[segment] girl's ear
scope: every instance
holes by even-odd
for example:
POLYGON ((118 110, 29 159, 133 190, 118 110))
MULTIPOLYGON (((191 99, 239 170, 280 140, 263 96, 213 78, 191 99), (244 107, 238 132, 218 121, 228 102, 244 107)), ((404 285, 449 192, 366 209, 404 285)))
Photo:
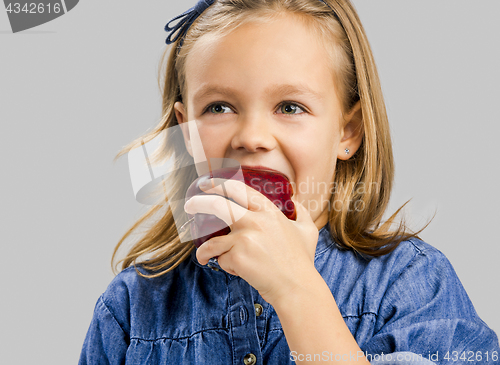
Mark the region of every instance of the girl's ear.
POLYGON ((341 129, 341 140, 339 146, 337 158, 343 160, 348 160, 359 148, 362 142, 364 134, 363 119, 360 101, 358 101, 347 115, 346 115, 343 129, 341 129))
POLYGON ((185 110, 184 105, 182 102, 177 101, 174 105, 174 108, 176 119, 182 131, 186 148, 189 154, 193 157, 193 153, 192 148, 190 135, 187 120, 188 122, 187 114, 185 110))

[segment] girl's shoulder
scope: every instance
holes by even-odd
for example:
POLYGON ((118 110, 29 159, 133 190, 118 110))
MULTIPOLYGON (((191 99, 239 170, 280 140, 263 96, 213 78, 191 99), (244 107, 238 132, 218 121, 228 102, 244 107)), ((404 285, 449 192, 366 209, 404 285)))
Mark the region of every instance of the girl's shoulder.
POLYGON ((441 268, 448 267, 453 268, 451 263, 445 254, 440 250, 431 244, 419 238, 413 237, 403 241, 390 253, 380 257, 381 261, 387 261, 399 267, 403 270, 415 265, 421 265, 432 266, 436 268, 441 267, 441 268), (436 266, 436 264, 440 264, 440 266, 436 266))
POLYGON ((390 281, 394 283, 399 281, 399 285, 404 285, 411 282, 418 281, 422 283, 422 290, 426 287, 428 292, 434 292, 435 288, 441 286, 444 282, 452 288, 458 286, 463 289, 455 270, 451 262, 443 252, 431 244, 419 238, 413 237, 403 241, 390 253, 378 259, 383 261, 386 269, 390 269, 392 273, 390 281))
POLYGON ((458 291, 465 294, 465 291, 451 262, 447 256, 440 250, 433 245, 419 238, 412 237, 403 241, 392 251, 388 254, 370 259, 368 267, 379 268, 381 277, 385 277, 387 281, 386 284, 388 289, 392 286, 400 288, 401 290, 405 287, 410 287, 417 291, 422 295, 434 295, 439 288, 446 287, 449 292, 458 291))
POLYGON ((379 276, 385 279, 384 292, 379 304, 378 313, 381 317, 391 318, 396 307, 402 317, 407 316, 411 317, 420 312, 421 320, 441 318, 456 319, 460 318, 484 325, 484 323, 479 317, 470 299, 451 262, 443 252, 431 244, 419 238, 411 238, 401 242, 392 252, 377 259, 381 262, 385 273, 379 276), (421 310, 427 308, 426 312, 421 310))
MULTIPOLYGON (((116 318, 118 322, 126 321, 130 316, 129 314, 131 309, 141 297, 146 297, 158 286, 160 281, 166 278, 145 278, 138 273, 148 274, 147 270, 143 269, 140 265, 128 267, 124 269, 114 277, 108 285, 106 289, 99 298, 102 307, 116 318)), ((129 324, 122 326, 129 327, 129 324)), ((119 323, 122 325, 125 323, 119 323)))
POLYGON ((401 242, 395 250, 400 254, 408 253, 416 257, 419 255, 430 256, 444 260, 447 260, 445 254, 436 247, 426 241, 415 237, 413 237, 408 239, 401 242))
MULTIPOLYGON (((448 340, 459 341, 452 344, 453 350, 498 351, 498 336, 480 317, 448 257, 440 250, 431 244, 419 238, 411 238, 400 243, 398 247, 384 257, 377 258, 386 263, 384 270, 380 272, 380 294, 375 288, 374 292, 381 295, 372 310, 377 316, 374 331, 379 334, 371 341, 372 345, 383 339, 398 338, 409 343, 421 343, 423 350, 428 343, 443 344, 448 340)), ((443 347, 439 352, 445 353, 447 349, 443 347)))
POLYGON ((324 260, 342 262, 347 265, 359 267, 359 270, 363 270, 369 267, 383 267, 387 269, 391 268, 392 272, 402 271, 411 264, 413 265, 418 262, 440 262, 444 264, 451 264, 445 254, 433 245, 419 238, 413 237, 402 241, 391 251, 385 255, 377 256, 363 254, 352 249, 346 248, 338 243, 334 236, 331 234, 330 225, 327 223, 320 231, 316 254, 316 258, 320 261, 324 260))
POLYGON ((384 255, 374 257, 362 255, 353 251, 339 248, 327 241, 328 250, 318 258, 318 266, 333 294, 346 323, 353 333, 360 331, 357 338, 369 352, 379 348, 381 342, 390 343, 396 339, 400 339, 400 345, 421 342, 423 350, 427 343, 441 343, 445 337, 459 339, 471 336, 478 339, 472 348, 483 349, 498 349, 498 340, 495 333, 487 326, 477 313, 451 262, 443 252, 431 244, 419 238, 410 238, 400 242, 394 250, 384 255), (372 338, 364 337, 364 333, 377 334, 372 338))
POLYGON ((115 276, 110 283, 107 288, 103 295, 108 297, 111 293, 115 293, 116 298, 118 292, 123 292, 122 295, 123 296, 132 291, 145 287, 153 286, 163 278, 146 278, 140 275, 139 273, 146 275, 151 274, 140 265, 135 266, 131 266, 124 269, 115 276))
POLYGON ((434 309, 426 313, 424 317, 431 314, 445 318, 468 318, 475 321, 479 320, 471 302, 451 262, 443 252, 431 244, 419 238, 403 239, 393 251, 381 256, 372 256, 362 255, 351 250, 331 248, 318 259, 317 265, 332 291, 344 316, 356 318, 360 318, 365 314, 375 315, 383 323, 396 312, 402 316, 421 312, 420 308, 426 307, 434 309))
POLYGON ((142 275, 155 275, 153 271, 145 269, 141 263, 124 269, 114 277, 103 294, 105 298, 112 299, 122 298, 134 296, 135 297, 142 294, 149 294, 153 293, 157 295, 164 291, 176 280, 182 277, 181 271, 190 271, 185 268, 190 265, 190 260, 188 258, 171 271, 156 277, 146 277, 142 275))
POLYGON ((343 267, 344 271, 348 266, 350 271, 354 271, 360 273, 367 270, 371 272, 371 277, 380 277, 383 272, 390 273, 393 279, 397 279, 405 271, 412 271, 411 267, 422 267, 427 266, 431 270, 440 271, 438 270, 454 271, 452 264, 443 252, 431 244, 419 238, 413 237, 402 241, 390 252, 384 255, 378 256, 366 255, 351 249, 347 249, 341 246, 330 233, 328 224, 325 229, 320 231, 320 235, 316 257, 318 261, 318 265, 325 266, 329 269, 333 267, 343 267), (373 275, 375 271, 379 271, 379 275, 373 275))

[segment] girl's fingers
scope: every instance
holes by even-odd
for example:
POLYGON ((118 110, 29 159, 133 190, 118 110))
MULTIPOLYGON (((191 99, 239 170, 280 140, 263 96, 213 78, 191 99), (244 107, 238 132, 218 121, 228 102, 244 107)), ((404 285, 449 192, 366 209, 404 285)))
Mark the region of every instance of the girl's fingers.
POLYGON ((184 206, 186 213, 193 215, 197 213, 213 214, 225 222, 227 226, 230 226, 242 218, 245 214, 250 213, 250 211, 231 201, 230 200, 218 195, 195 195, 186 202, 184 206))
POLYGON ((218 257, 229 251, 233 247, 234 243, 234 239, 225 239, 226 236, 218 236, 210 239, 202 244, 196 251, 196 256, 199 263, 203 265, 207 264, 210 258, 214 257, 218 257))
POLYGON ((297 215, 296 218, 296 222, 312 222, 312 220, 309 212, 307 208, 298 201, 293 198, 291 200, 293 201, 297 215))
POLYGON ((239 275, 235 270, 233 257, 232 257, 231 253, 235 243, 235 240, 226 236, 218 236, 214 237, 207 241, 196 250, 196 256, 199 263, 203 265, 207 265, 211 257, 217 257, 219 266, 228 273, 232 275, 239 276, 239 275))
POLYGON ((243 181, 229 179, 213 178, 215 179, 207 180, 209 187, 200 186, 205 193, 212 194, 218 194, 233 200, 241 206, 252 211, 261 211, 272 210, 277 211, 279 210, 274 203, 270 201, 267 197, 258 191, 242 182, 243 181), (212 187, 212 181, 215 186, 216 187, 212 187))

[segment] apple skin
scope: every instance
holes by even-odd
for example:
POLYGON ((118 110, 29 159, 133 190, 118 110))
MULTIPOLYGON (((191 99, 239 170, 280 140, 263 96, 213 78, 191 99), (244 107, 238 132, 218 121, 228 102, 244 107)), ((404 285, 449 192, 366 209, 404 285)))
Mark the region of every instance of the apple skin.
MULTIPOLYGON (((296 213, 295 206, 291 198, 293 195, 293 188, 286 176, 277 170, 241 166, 243 177, 245 184, 253 188, 263 194, 277 206, 288 219, 296 220, 296 213)), ((231 231, 226 223, 213 214, 198 213, 193 215, 188 214, 189 219, 194 217, 194 221, 190 226, 191 235, 194 237, 193 242, 197 248, 212 237, 220 236, 229 234, 231 231)), ((236 175, 240 168, 227 167, 212 171, 197 178, 188 188, 186 194, 186 201, 193 196, 198 195, 211 195, 206 193, 199 188, 201 183, 212 178, 230 179, 236 175)))

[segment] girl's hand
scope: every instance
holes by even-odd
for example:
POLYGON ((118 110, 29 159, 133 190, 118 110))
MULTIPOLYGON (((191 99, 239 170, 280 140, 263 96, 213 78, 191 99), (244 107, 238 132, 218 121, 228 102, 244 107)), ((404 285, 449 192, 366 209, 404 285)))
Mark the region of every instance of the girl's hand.
POLYGON ((307 209, 292 197, 297 215, 296 221, 288 219, 275 204, 258 191, 237 180, 214 179, 215 188, 200 186, 205 193, 219 195, 195 195, 187 201, 184 208, 189 214, 202 213, 213 214, 225 222, 231 229, 231 233, 224 236, 213 237, 197 249, 196 256, 201 265, 205 265, 211 257, 218 256, 218 262, 221 268, 232 275, 240 276, 258 291, 264 300, 272 305, 277 300, 284 299, 297 288, 308 284, 303 282, 313 270, 317 273, 314 264, 314 259, 319 232, 307 209), (237 220, 232 223, 231 214, 237 220), (222 196, 234 199, 235 203, 222 196), (224 183, 225 195, 221 184, 224 183))

